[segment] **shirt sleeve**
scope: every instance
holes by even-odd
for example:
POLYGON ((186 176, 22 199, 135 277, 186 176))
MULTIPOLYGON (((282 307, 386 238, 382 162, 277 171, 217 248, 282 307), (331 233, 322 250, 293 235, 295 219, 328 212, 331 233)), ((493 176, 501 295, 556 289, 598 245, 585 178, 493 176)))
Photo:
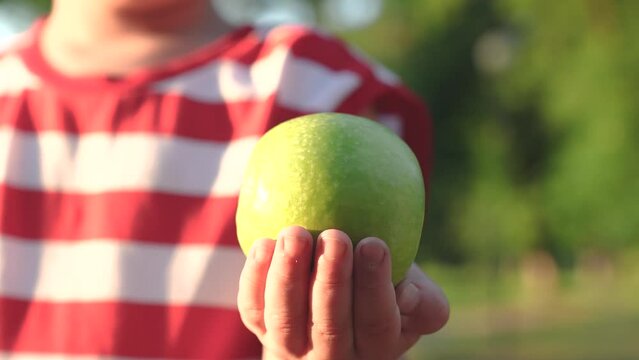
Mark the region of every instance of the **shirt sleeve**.
POLYGON ((361 103, 351 109, 347 99, 337 111, 358 114, 367 112, 376 120, 390 128, 406 142, 415 154, 420 164, 426 184, 429 182, 432 165, 432 144, 433 140, 432 127, 432 119, 424 102, 403 85, 399 83, 391 84, 380 83, 379 79, 371 78, 370 84, 364 83, 352 97, 362 96, 361 103))
MULTIPOLYGON (((348 91, 333 108, 322 110, 360 115, 373 118, 387 126, 404 139, 415 154, 420 164, 427 185, 432 167, 433 128, 431 116, 425 103, 402 83, 399 78, 381 65, 368 58, 356 49, 335 37, 307 27, 297 25, 277 29, 281 40, 289 43, 291 53, 298 59, 303 59, 319 65, 334 73, 350 75, 358 81, 351 82, 348 91)), ((318 87, 316 97, 324 96, 322 89, 318 87)), ((309 79, 298 79, 300 83, 309 79)), ((326 89, 336 89, 327 85, 326 89)))

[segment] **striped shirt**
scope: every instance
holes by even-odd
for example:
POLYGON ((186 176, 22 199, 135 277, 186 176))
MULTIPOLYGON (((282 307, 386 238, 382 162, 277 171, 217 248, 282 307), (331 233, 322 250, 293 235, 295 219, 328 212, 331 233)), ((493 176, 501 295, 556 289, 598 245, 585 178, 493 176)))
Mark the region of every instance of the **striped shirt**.
POLYGON ((395 77, 336 39, 303 26, 281 26, 268 29, 242 27, 199 50, 156 68, 135 72, 123 78, 95 77, 69 78, 49 66, 39 51, 41 21, 0 55, 0 359, 120 359, 145 358, 200 359, 244 359, 260 357, 261 345, 242 325, 236 306, 238 278, 245 259, 237 244, 234 216, 242 173, 249 154, 261 134, 280 122, 307 113, 329 111, 357 113, 373 110, 381 120, 403 136, 419 157, 427 178, 430 159, 430 125, 424 106, 395 77))

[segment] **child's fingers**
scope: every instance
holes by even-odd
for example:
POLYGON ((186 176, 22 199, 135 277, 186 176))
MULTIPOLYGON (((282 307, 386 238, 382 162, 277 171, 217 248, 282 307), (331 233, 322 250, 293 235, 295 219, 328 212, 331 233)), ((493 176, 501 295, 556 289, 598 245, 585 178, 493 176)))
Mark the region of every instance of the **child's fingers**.
POLYGON ((312 348, 316 351, 321 352, 320 358, 333 359, 351 358, 353 353, 352 316, 352 244, 350 238, 344 233, 338 230, 327 230, 319 235, 316 248, 315 261, 315 269, 311 283, 311 334, 312 348))
POLYGON ((237 302, 239 311, 243 322, 247 328, 259 337, 263 336, 265 331, 264 324, 264 293, 267 275, 275 246, 275 241, 268 239, 262 239, 255 242, 251 249, 246 261, 240 277, 237 302))
POLYGON ((303 227, 291 227, 282 231, 277 241, 270 268, 266 279, 264 319, 266 330, 267 340, 274 349, 284 349, 296 355, 302 354, 306 349, 307 343, 308 285, 310 274, 310 261, 313 247, 311 235, 303 227))
POLYGON ((391 262, 388 248, 384 242, 376 238, 367 238, 360 242, 355 251, 354 321, 354 329, 356 350, 359 356, 366 359, 389 358, 399 355, 396 348, 401 329, 400 313, 396 303, 395 292, 391 277, 391 262))

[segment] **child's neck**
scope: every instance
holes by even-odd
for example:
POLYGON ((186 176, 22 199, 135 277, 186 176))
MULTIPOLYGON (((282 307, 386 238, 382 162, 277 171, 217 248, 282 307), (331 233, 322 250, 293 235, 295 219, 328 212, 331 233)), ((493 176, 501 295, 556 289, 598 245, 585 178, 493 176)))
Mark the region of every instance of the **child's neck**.
POLYGON ((69 76, 109 75, 120 76, 139 69, 160 64, 170 59, 190 52, 208 43, 228 30, 228 26, 217 15, 208 0, 55 0, 51 14, 43 29, 41 45, 43 54, 53 67, 69 76))

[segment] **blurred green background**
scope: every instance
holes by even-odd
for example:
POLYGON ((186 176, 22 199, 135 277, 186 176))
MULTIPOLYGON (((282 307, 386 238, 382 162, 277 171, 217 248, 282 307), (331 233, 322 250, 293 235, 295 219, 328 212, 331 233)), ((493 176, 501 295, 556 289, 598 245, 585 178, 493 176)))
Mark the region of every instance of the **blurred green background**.
MULTIPOLYGON (((435 158, 428 217, 418 261, 443 286, 450 299, 452 311, 449 325, 442 332, 423 339, 408 355, 412 359, 639 359, 639 120, 639 0, 388 0, 270 0, 221 1, 226 15, 234 21, 301 21, 315 23, 336 33, 400 75, 408 85, 426 100, 435 120, 435 158)), ((0 38, 27 26, 33 15, 47 10, 48 1, 0 1, 0 38)))

